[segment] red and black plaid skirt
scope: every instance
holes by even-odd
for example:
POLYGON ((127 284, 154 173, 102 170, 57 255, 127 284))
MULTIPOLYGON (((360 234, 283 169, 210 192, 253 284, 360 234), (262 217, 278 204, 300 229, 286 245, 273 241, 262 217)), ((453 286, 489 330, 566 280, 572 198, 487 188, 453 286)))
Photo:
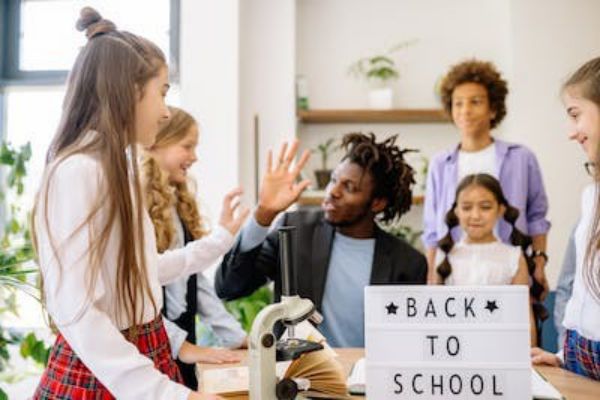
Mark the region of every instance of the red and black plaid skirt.
MULTIPOLYGON (((64 399, 101 400, 115 399, 114 397, 81 361, 63 337, 59 334, 51 351, 48 364, 34 395, 33 399, 64 399)), ((178 368, 171 356, 171 351, 167 335, 163 324, 162 317, 159 316, 154 320, 139 327, 137 340, 135 344, 140 352, 152 360, 157 370, 167 375, 174 381, 181 383, 182 379, 178 368)), ((127 337, 127 331, 121 332, 127 337)))

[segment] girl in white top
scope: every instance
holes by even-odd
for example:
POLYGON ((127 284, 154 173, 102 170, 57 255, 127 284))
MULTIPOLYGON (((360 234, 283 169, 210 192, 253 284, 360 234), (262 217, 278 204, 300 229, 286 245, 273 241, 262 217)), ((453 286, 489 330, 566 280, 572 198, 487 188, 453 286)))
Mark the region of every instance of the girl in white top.
MULTIPOLYGON (((522 249, 527 249, 531 244, 531 238, 520 232, 514 225, 520 212, 508 203, 503 193, 498 180, 489 174, 473 174, 463 178, 456 189, 456 200, 446 216, 449 233, 454 227, 460 225, 465 237, 455 244, 451 234, 447 234, 439 243, 440 250, 436 260, 438 283, 449 285, 529 285, 528 263, 522 249), (512 246, 502 242, 494 235, 494 228, 501 217, 514 226, 511 235, 512 246)), ((536 341, 535 326, 532 322, 531 331, 532 342, 536 341)))
POLYGON ((572 125, 569 138, 580 143, 588 161, 585 165, 588 172, 594 179, 595 183, 584 190, 581 205, 581 218, 575 232, 576 262, 576 270, 572 295, 567 304, 563 324, 567 331, 562 353, 556 355, 537 349, 532 349, 532 361, 556 366, 562 365, 567 369, 581 375, 600 380, 600 214, 599 206, 600 176, 600 57, 589 61, 580 67, 567 81, 563 87, 563 102, 572 125))
MULTIPOLYGON (((141 166, 143 178, 143 190, 146 206, 155 229, 155 236, 159 253, 183 247, 187 241, 199 239, 208 235, 208 230, 190 186, 193 182, 188 176, 188 170, 197 161, 196 152, 199 136, 198 124, 190 114, 178 107, 169 107, 171 117, 160 129, 152 146, 145 151, 141 166)), ((164 287, 164 304, 163 315, 184 331, 185 342, 174 342, 172 332, 168 331, 171 341, 172 347, 178 349, 178 363, 185 384, 192 389, 198 386, 195 370, 195 362, 219 363, 226 362, 239 362, 241 358, 230 350, 196 346, 196 314, 218 334, 224 345, 235 348, 246 347, 247 335, 239 323, 225 308, 222 301, 217 297, 213 286, 202 273, 182 278, 164 287)), ((238 195, 240 190, 231 192, 230 196, 238 195)))
POLYGON ((78 56, 69 77, 60 126, 48 152, 46 168, 33 213, 33 231, 43 282, 43 297, 46 308, 58 334, 46 370, 34 395, 34 399, 112 399, 214 399, 218 397, 194 392, 179 383, 180 374, 173 360, 160 314, 162 303, 161 286, 207 267, 232 245, 234 235, 243 223, 243 216, 236 217, 231 202, 227 202, 220 223, 209 237, 188 244, 185 248, 157 254, 152 224, 144 209, 140 187, 136 145, 151 146, 160 124, 170 116, 163 100, 169 87, 165 56, 153 43, 130 33, 116 30, 115 25, 90 8, 83 8, 76 28, 86 31, 88 41, 78 56))

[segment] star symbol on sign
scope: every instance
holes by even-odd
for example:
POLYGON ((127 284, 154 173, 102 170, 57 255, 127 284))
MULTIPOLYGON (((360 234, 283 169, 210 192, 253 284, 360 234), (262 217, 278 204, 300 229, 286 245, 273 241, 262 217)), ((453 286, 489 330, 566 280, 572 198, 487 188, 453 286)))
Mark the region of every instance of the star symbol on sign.
POLYGON ((387 313, 388 315, 392 314, 396 315, 397 313, 398 306, 396 305, 392 302, 389 302, 391 303, 384 307, 387 309, 387 313))
POLYGON ((488 310, 489 310, 490 314, 494 312, 496 309, 500 309, 499 308, 496 303, 496 300, 490 301, 488 299, 486 307, 483 307, 488 310))

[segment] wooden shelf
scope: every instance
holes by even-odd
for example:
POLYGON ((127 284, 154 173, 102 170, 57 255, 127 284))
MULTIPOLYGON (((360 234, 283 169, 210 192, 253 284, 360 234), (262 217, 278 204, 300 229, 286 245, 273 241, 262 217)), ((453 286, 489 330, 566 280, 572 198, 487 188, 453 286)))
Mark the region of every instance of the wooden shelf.
MULTIPOLYGON (((324 191, 307 191, 298 199, 297 204, 300 206, 320 206, 324 198, 324 191)), ((419 205, 423 204, 424 200, 424 196, 413 196, 413 205, 419 205)))
POLYGON ((451 121, 442 109, 402 109, 380 110, 355 109, 337 110, 333 109, 329 110, 320 109, 322 110, 298 110, 297 115, 299 120, 304 123, 319 123, 323 124, 332 123, 447 123, 451 121))

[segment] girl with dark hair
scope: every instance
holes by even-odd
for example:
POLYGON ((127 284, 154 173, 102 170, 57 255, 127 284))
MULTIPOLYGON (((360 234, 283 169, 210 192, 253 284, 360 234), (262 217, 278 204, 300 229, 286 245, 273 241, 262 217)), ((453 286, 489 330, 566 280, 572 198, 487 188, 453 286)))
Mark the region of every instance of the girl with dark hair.
MULTIPOLYGON (((548 204, 541 173, 536 157, 527 147, 518 144, 505 142, 493 137, 492 132, 503 120, 506 114, 505 100, 508 93, 508 84, 494 65, 488 62, 473 59, 461 62, 451 67, 443 80, 441 90, 443 107, 460 133, 460 142, 451 149, 439 153, 432 158, 428 171, 424 208, 423 241, 426 249, 429 268, 429 282, 436 282, 435 261, 438 243, 449 231, 443 219, 453 203, 456 188, 461 179, 470 174, 487 173, 497 178, 508 201, 521 212, 514 225, 532 237, 532 255, 535 265, 533 273, 536 281, 544 287, 541 298, 548 289, 544 269, 547 260, 546 249, 546 237, 551 225, 546 217, 548 204)), ((498 239, 505 243, 510 243, 512 225, 501 219, 496 229, 498 239)), ((450 231, 456 241, 460 238, 461 232, 459 227, 450 231)))
POLYGON ((235 198, 226 204, 221 224, 225 228, 202 241, 191 241, 185 248, 157 254, 152 224, 144 209, 137 159, 137 145, 147 147, 153 144, 160 125, 171 116, 163 100, 169 88, 167 67, 163 53, 152 42, 128 32, 117 30, 113 23, 102 18, 96 10, 85 7, 76 27, 87 32, 88 42, 81 50, 70 73, 59 127, 48 152, 47 163, 32 214, 32 231, 43 282, 43 302, 58 335, 33 399, 215 399, 216 396, 199 394, 182 385, 179 371, 171 356, 170 348, 160 311, 162 307, 161 286, 209 267, 230 246, 244 219, 235 215, 235 198), (218 242, 219 246, 206 246, 211 242, 218 242))
POLYGON ((575 232, 576 268, 572 294, 565 309, 563 325, 567 331, 562 351, 557 354, 549 353, 537 348, 532 350, 532 362, 538 364, 562 365, 567 369, 576 373, 600 381, 600 204, 600 56, 583 64, 564 84, 562 92, 563 102, 571 123, 569 138, 580 143, 588 160, 585 164, 586 169, 595 181, 584 190, 581 203, 581 216, 575 232))
MULTIPOLYGON (((437 274, 439 282, 448 285, 529 285, 528 265, 526 253, 531 244, 531 240, 514 226, 520 212, 508 203, 497 179, 487 174, 473 174, 465 177, 458 186, 454 203, 446 215, 446 221, 449 231, 459 225, 465 234, 457 244, 449 232, 439 243, 437 274), (510 238, 512 246, 497 239, 494 231, 496 224, 502 218, 513 227, 510 238)), ((536 331, 532 318, 531 335, 532 343, 536 343, 536 331)))

